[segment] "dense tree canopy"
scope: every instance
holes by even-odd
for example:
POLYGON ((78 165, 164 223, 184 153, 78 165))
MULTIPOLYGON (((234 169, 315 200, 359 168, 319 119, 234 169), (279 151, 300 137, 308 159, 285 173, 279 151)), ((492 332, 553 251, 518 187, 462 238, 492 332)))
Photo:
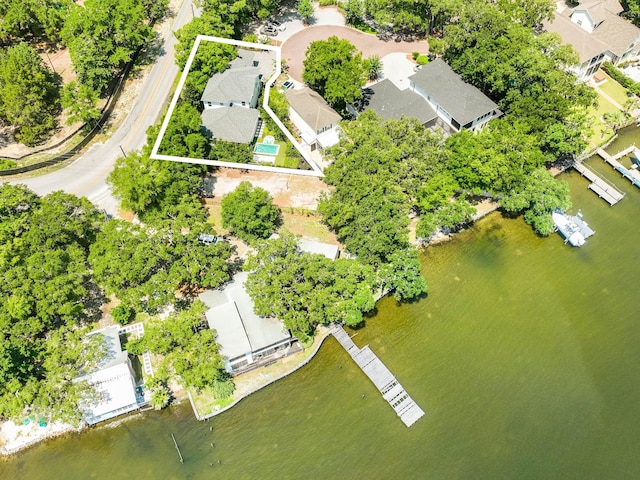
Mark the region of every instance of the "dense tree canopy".
POLYGON ((214 233, 208 224, 194 225, 189 233, 184 233, 167 228, 147 228, 122 221, 111 220, 104 228, 91 247, 89 259, 91 263, 96 281, 103 286, 108 294, 115 294, 123 303, 133 307, 138 311, 154 313, 169 303, 174 303, 179 299, 178 292, 188 293, 200 288, 210 288, 219 286, 230 278, 228 260, 231 254, 230 246, 224 241, 209 246, 202 243, 197 238, 202 233, 214 233))
POLYGON ((362 96, 361 88, 365 83, 367 77, 360 52, 347 40, 339 39, 335 35, 326 40, 320 40, 312 42, 307 50, 304 62, 303 80, 314 90, 318 92, 329 104, 343 106, 345 102, 351 102, 362 96))
POLYGON ((162 364, 158 369, 158 377, 179 376, 185 386, 200 389, 212 387, 219 391, 224 391, 228 397, 233 392, 234 386, 224 368, 224 361, 218 350, 218 346, 215 341, 215 332, 209 329, 204 314, 206 307, 201 302, 196 301, 186 309, 171 315, 165 320, 157 319, 147 324, 143 338, 128 343, 127 347, 131 353, 140 354, 146 350, 163 356, 162 364))
POLYGON ((73 6, 62 32, 62 37, 69 50, 79 82, 89 86, 96 91, 101 92, 113 77, 116 70, 130 60, 138 48, 146 44, 152 37, 153 33, 147 22, 147 15, 142 0, 86 0, 82 6, 78 5, 73 6))
POLYGON ((55 192, 41 199, 24 187, 5 184, 0 187, 0 276, 3 280, 0 285, 0 417, 18 417, 30 406, 31 412, 53 419, 78 420, 76 401, 88 393, 87 385, 71 382, 85 366, 95 360, 99 350, 84 344, 86 329, 80 328, 97 315, 102 298, 91 278, 87 260, 88 248, 95 237, 103 218, 88 201, 60 192, 55 192))
POLYGON ((32 145, 41 140, 55 125, 55 116, 60 108, 58 79, 56 75, 43 65, 42 60, 34 49, 25 43, 21 43, 0 53, 0 118, 17 128, 17 137, 23 144, 32 145))
POLYGON ((285 233, 280 238, 263 242, 257 246, 257 253, 247 261, 246 269, 252 272, 246 283, 246 287, 253 300, 256 313, 263 316, 274 316, 283 321, 284 325, 303 341, 312 336, 317 325, 336 322, 354 326, 361 323, 363 313, 372 309, 375 304, 373 294, 376 283, 373 269, 355 260, 345 259, 331 260, 321 255, 304 253, 299 250, 297 240, 293 235, 285 233))
POLYGON ((117 160, 114 170, 110 174, 107 180, 113 188, 114 195, 120 200, 123 208, 133 211, 147 224, 160 224, 169 221, 179 226, 187 227, 194 222, 204 221, 207 214, 196 195, 202 182, 202 177, 207 173, 207 167, 202 165, 178 162, 154 160, 149 157, 152 145, 156 138, 157 127, 151 127, 148 132, 148 142, 141 152, 133 152, 117 160))
POLYGON ((261 188, 252 186, 250 182, 242 182, 233 192, 223 196, 221 207, 222 223, 223 227, 228 228, 231 233, 248 242, 258 239, 265 239, 275 232, 281 221, 279 208, 272 203, 272 199, 268 192, 261 188))
POLYGON ((54 43, 60 41, 60 32, 72 4, 72 0, 6 0, 0 3, 0 41, 11 43, 22 41, 45 41, 54 43))

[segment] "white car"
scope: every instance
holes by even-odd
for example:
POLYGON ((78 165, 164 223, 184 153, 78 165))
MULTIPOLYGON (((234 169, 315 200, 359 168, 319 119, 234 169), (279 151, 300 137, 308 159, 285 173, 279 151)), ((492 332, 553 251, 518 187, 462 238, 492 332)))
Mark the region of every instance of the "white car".
POLYGON ((281 24, 279 21, 275 20, 269 20, 267 25, 276 29, 281 32, 286 30, 286 26, 281 24))

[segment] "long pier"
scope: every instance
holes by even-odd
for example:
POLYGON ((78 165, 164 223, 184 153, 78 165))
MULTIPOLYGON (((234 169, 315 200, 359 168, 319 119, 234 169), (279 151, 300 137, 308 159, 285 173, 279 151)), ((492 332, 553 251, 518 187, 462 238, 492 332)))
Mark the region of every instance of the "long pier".
POLYGON ((581 162, 575 161, 572 166, 583 176, 591 182, 588 188, 595 192, 600 197, 607 201, 610 205, 614 205, 623 198, 625 194, 619 190, 614 186, 605 180, 581 162))
POLYGON ((640 174, 635 170, 629 170, 618 162, 618 159, 633 152, 640 153, 640 151, 633 145, 614 155, 609 154, 601 148, 597 148, 596 152, 604 161, 610 165, 624 177, 637 187, 640 188, 640 174))
POLYGON ((404 389, 395 377, 376 355, 371 351, 368 345, 361 349, 357 347, 349 336, 342 327, 336 326, 330 331, 336 339, 373 383, 403 422, 409 427, 424 415, 424 411, 420 408, 404 389))

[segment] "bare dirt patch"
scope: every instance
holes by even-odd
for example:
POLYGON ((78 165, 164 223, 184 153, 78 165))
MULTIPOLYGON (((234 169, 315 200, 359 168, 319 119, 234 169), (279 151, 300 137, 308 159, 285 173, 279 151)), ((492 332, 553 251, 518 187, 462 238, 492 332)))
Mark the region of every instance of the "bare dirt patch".
POLYGON ((320 178, 306 176, 254 171, 246 171, 228 168, 220 168, 216 173, 212 191, 213 195, 213 203, 218 203, 224 195, 233 191, 243 181, 247 181, 269 192, 274 199, 274 203, 282 208, 290 207, 301 209, 316 210, 321 192, 329 192, 329 188, 320 178))

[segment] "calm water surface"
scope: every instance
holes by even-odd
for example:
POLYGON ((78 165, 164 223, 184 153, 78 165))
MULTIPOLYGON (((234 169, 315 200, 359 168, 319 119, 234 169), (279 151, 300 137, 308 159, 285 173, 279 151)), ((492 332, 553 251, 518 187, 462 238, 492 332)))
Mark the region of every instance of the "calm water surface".
MULTIPOLYGON (((640 479, 640 321, 638 291, 640 280, 640 192, 597 159, 590 163, 629 194, 613 208, 587 189, 587 182, 574 173, 564 175, 571 185, 573 202, 597 233, 579 250, 564 245, 559 235, 538 239, 521 219, 505 219, 495 213, 446 244, 429 248, 423 256, 424 272, 430 283, 430 296, 410 305, 397 306, 392 299, 385 299, 353 340, 361 347, 369 343, 427 414, 408 430, 334 340, 329 338, 313 362, 297 373, 243 401, 231 411, 207 422, 197 422, 187 405, 38 445, 0 463, 0 479, 118 479, 122 478, 187 479, 346 479, 640 479), (169 434, 175 434, 186 462, 181 465, 169 434)), ((613 153, 631 142, 627 137, 609 148, 613 153)))

